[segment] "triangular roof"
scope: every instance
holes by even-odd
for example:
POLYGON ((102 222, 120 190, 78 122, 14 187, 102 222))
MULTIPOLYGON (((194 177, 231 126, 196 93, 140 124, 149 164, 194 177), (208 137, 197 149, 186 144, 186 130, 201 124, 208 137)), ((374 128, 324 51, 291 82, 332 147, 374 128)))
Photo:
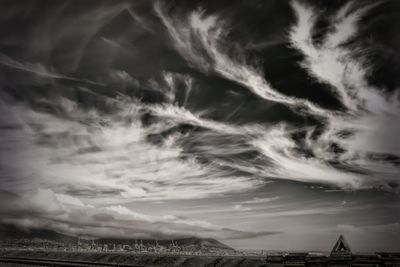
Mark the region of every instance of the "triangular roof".
POLYGON ((333 254, 351 254, 351 250, 350 247, 344 237, 345 236, 340 235, 331 252, 331 256, 333 254))

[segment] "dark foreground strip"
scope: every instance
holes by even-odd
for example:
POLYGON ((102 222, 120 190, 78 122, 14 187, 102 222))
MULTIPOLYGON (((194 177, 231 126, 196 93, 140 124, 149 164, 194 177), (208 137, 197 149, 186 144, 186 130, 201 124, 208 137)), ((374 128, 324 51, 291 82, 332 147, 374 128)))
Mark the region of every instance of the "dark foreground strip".
POLYGON ((107 263, 96 262, 80 261, 70 261, 64 260, 46 259, 34 258, 12 257, 0 257, 0 262, 15 263, 29 265, 51 266, 58 267, 69 267, 73 266, 78 267, 97 266, 112 267, 145 267, 142 265, 131 265, 127 264, 107 263))

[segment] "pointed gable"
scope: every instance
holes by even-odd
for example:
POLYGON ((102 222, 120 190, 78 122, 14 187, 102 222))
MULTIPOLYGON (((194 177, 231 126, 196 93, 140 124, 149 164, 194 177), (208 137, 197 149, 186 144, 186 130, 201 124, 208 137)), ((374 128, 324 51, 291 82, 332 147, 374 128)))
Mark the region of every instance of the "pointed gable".
POLYGON ((341 234, 339 238, 333 248, 331 252, 331 255, 342 255, 351 254, 351 250, 350 247, 345 239, 341 234))

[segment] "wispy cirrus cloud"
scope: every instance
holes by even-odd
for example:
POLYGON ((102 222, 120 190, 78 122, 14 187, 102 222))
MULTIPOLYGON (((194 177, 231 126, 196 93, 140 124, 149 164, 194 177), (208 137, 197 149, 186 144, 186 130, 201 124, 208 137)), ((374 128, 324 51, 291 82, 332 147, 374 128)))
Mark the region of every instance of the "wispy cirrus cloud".
POLYGON ((308 5, 292 0, 292 7, 297 17, 297 24, 292 27, 289 36, 291 44, 305 55, 305 60, 300 64, 306 69, 310 75, 323 82, 328 83, 340 99, 347 110, 337 116, 327 117, 326 129, 317 140, 307 140, 317 157, 327 160, 337 157, 342 163, 360 170, 368 172, 371 179, 376 180, 382 175, 392 181, 399 170, 396 164, 371 159, 377 157, 391 155, 398 157, 399 153, 397 146, 393 144, 394 137, 391 133, 398 133, 399 117, 399 101, 397 95, 386 94, 382 91, 368 84, 367 79, 372 67, 366 56, 362 53, 363 49, 362 44, 346 44, 358 35, 358 21, 380 3, 376 3, 358 7, 355 2, 350 2, 342 7, 330 20, 333 29, 325 35, 321 44, 314 44, 312 37, 312 33, 315 27, 316 21, 322 12, 308 5), (328 148, 334 143, 344 150, 339 156, 335 153, 329 153, 328 148), (393 126, 389 132, 387 128, 389 124, 393 126), (347 136, 340 135, 347 132, 347 136))
POLYGON ((308 70, 308 73, 318 80, 330 84, 331 88, 338 96, 345 107, 351 111, 355 111, 359 102, 358 95, 362 89, 361 87, 366 85, 365 76, 369 70, 366 64, 359 59, 354 58, 354 50, 345 46, 358 32, 358 27, 357 23, 366 13, 377 5, 376 3, 358 8, 351 1, 346 4, 331 17, 330 22, 333 29, 324 36, 321 44, 316 44, 313 39, 313 35, 317 21, 320 17, 322 12, 311 6, 298 1, 292 1, 291 6, 297 18, 297 23, 290 29, 289 39, 293 47, 299 50, 306 56, 302 66, 308 70))
MULTIPOLYGON (((46 186, 64 188, 71 191, 86 187, 97 188, 100 193, 106 188, 120 193, 112 196, 112 201, 128 199, 150 200, 148 199, 197 198, 227 192, 242 191, 256 186, 259 182, 243 177, 235 176, 229 171, 221 170, 211 165, 199 164, 194 158, 183 159, 182 149, 179 144, 179 135, 172 135, 158 145, 149 143, 145 140, 148 134, 161 132, 181 121, 171 120, 167 122, 162 121, 147 128, 140 123, 141 106, 134 103, 115 102, 120 110, 111 116, 101 115, 95 111, 87 113, 83 112, 77 107, 72 106, 70 110, 64 110, 65 114, 62 117, 36 111, 23 106, 13 107, 14 122, 4 122, 14 125, 6 130, 8 136, 14 135, 16 130, 29 137, 31 147, 38 151, 37 156, 32 158, 32 165, 44 166, 34 176, 40 177, 40 183, 46 186), (233 185, 226 188, 226 184, 233 185)), ((107 202, 107 196, 103 195, 101 200, 107 202)), ((1 153, 9 153, 4 148, 1 153)), ((60 99, 61 103, 68 101, 64 99, 60 99)), ((89 194, 88 198, 95 197, 89 194)))
MULTIPOLYGON (((166 27, 176 49, 190 63, 206 72, 213 72, 238 83, 265 100, 283 104, 290 108, 303 107, 306 113, 318 116, 325 124, 322 132, 316 135, 317 130, 313 127, 306 129, 297 129, 289 125, 272 125, 264 129, 265 134, 259 135, 259 131, 246 141, 267 158, 264 168, 256 169, 258 174, 302 181, 322 182, 348 188, 366 188, 377 185, 384 185, 389 181, 393 181, 398 168, 391 163, 378 162, 370 159, 371 154, 393 154, 393 148, 388 151, 377 150, 378 145, 382 149, 381 144, 374 145, 389 139, 388 143, 393 143, 393 138, 387 135, 386 127, 379 127, 371 121, 376 119, 384 123, 388 120, 397 125, 398 102, 395 97, 386 97, 379 91, 369 86, 366 78, 370 68, 366 66, 367 60, 362 56, 356 56, 355 52, 363 49, 353 49, 346 43, 358 32, 357 21, 378 4, 361 6, 350 3, 343 6, 331 19, 332 30, 328 32, 320 45, 315 44, 312 37, 318 19, 323 11, 309 5, 292 0, 291 4, 298 21, 292 26, 288 37, 291 45, 305 55, 305 59, 301 64, 312 76, 322 82, 329 84, 347 110, 343 111, 333 112, 321 108, 307 100, 287 96, 272 87, 265 79, 260 68, 247 62, 245 54, 241 51, 237 51, 240 56, 234 56, 222 47, 229 46, 227 34, 228 22, 214 14, 207 14, 204 10, 198 9, 179 19, 168 13, 168 7, 157 1, 154 8, 166 27), (305 136, 302 149, 291 136, 296 132, 303 132, 305 136), (304 149, 311 151, 312 156, 306 156, 299 150, 304 149), (372 140, 372 132, 381 136, 372 140), (385 176, 385 182, 380 182, 378 176, 385 176), (211 59, 205 63, 205 59, 211 59)), ((241 166, 249 171, 255 166, 241 166)), ((233 130, 240 133, 239 127, 233 130)), ((193 124, 201 121, 192 120, 193 124)))
POLYGON ((5 55, 0 53, 0 65, 10 68, 34 74, 42 78, 57 79, 61 79, 80 82, 92 84, 97 85, 103 85, 99 83, 85 79, 74 78, 74 77, 62 74, 56 71, 50 69, 40 63, 20 62, 5 55))
MULTIPOLYGON (((114 203, 129 198, 147 199, 196 198, 217 194, 247 190, 262 184, 260 177, 270 177, 309 182, 319 182, 337 185, 347 188, 362 188, 379 184, 376 180, 369 184, 369 175, 351 172, 333 167, 328 161, 337 156, 329 150, 333 140, 344 145, 346 141, 337 136, 352 120, 345 119, 333 120, 331 114, 309 109, 312 114, 317 114, 327 120, 330 128, 316 140, 311 139, 313 128, 306 129, 306 145, 317 157, 307 157, 298 152, 299 144, 292 139, 292 133, 305 131, 296 129, 288 125, 236 125, 208 119, 178 105, 175 101, 177 82, 183 83, 187 89, 184 104, 194 82, 189 76, 179 75, 164 72, 162 76, 165 83, 149 82, 150 89, 163 93, 168 104, 142 104, 137 101, 129 102, 115 102, 117 113, 110 115, 101 115, 95 110, 84 112, 75 104, 70 105, 64 118, 22 108, 18 119, 24 121, 34 139, 40 139, 43 143, 38 146, 44 158, 43 162, 48 166, 40 175, 45 183, 57 184, 65 190, 80 192, 90 192, 90 190, 80 190, 74 186, 75 178, 88 177, 79 181, 79 189, 95 186, 99 192, 107 192, 106 188, 118 192, 117 197, 113 196, 114 203), (181 134, 171 135, 160 144, 149 144, 145 138, 150 134, 162 132, 183 123, 207 129, 210 137, 227 135, 231 138, 236 136, 244 142, 239 146, 221 148, 221 153, 229 154, 248 151, 252 149, 260 154, 258 164, 251 159, 238 161, 234 159, 226 161, 219 158, 207 164, 198 162, 195 155, 187 157, 180 142, 185 138, 181 134), (146 128, 140 123, 142 111, 147 111, 161 120, 146 128), (238 176, 234 172, 219 167, 227 167, 237 171, 244 171, 254 176, 238 176), (29 124, 40 125, 39 130, 29 128, 29 124), (134 161, 129 158, 131 154, 137 155, 134 161), (91 120, 90 124, 79 122, 91 120)), ((185 26, 165 13, 165 7, 157 1, 155 8, 168 30, 177 48, 188 60, 197 65, 206 66, 200 64, 205 52, 211 59, 210 71, 215 71, 225 78, 236 81, 268 101, 282 103, 290 107, 295 107, 299 105, 312 106, 308 101, 286 96, 273 89, 263 77, 261 71, 239 58, 231 58, 227 52, 221 50, 221 44, 224 40, 224 23, 215 16, 207 16, 200 10, 192 12, 188 18, 189 26, 185 26)), ((298 11, 299 22, 302 26, 293 29, 292 39, 310 33, 314 23, 307 24, 311 18, 316 16, 314 9, 308 9, 298 4, 293 7, 303 11, 298 11)), ((302 44, 299 40, 299 49, 317 49, 309 44, 311 39, 302 44)), ((198 148, 206 150, 208 138, 203 140, 198 148)), ((120 72, 122 79, 129 78, 127 73, 120 72)), ((342 159, 343 163, 348 164, 353 162, 342 159)), ((62 99, 61 106, 69 101, 62 99)), ((313 52, 304 53, 310 56, 314 56, 313 52)), ((89 193, 88 198, 96 199, 89 193)), ((355 163, 356 169, 361 167, 355 163)), ((394 167, 393 174, 398 170, 394 167)))
POLYGON ((192 12, 187 16, 178 19, 167 13, 168 6, 158 0, 154 7, 157 14, 161 19, 167 29, 175 47, 179 53, 195 67, 207 72, 213 72, 218 74, 226 79, 233 81, 243 86, 259 97, 266 100, 284 104, 296 108, 304 108, 314 113, 319 114, 325 112, 319 106, 306 100, 287 96, 274 89, 263 76, 262 70, 257 65, 247 62, 245 53, 239 50, 235 51, 235 56, 222 47, 228 46, 226 36, 229 32, 227 22, 215 15, 207 15, 204 10, 199 9, 192 12))

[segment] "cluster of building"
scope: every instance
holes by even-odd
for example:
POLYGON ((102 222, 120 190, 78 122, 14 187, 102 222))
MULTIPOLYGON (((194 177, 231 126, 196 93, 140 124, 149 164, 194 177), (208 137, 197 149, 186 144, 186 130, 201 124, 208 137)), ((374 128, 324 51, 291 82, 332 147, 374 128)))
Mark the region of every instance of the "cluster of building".
POLYGON ((207 247, 205 248, 200 248, 196 245, 180 245, 172 239, 169 245, 160 245, 156 239, 153 243, 145 243, 141 240, 135 240, 134 244, 124 244, 116 243, 98 244, 93 239, 90 243, 86 242, 81 242, 78 238, 78 244, 70 246, 70 250, 74 251, 113 252, 127 252, 145 254, 163 254, 186 255, 200 255, 207 254, 226 255, 228 250, 207 247))
POLYGON ((173 240, 171 240, 169 245, 165 246, 159 244, 157 240, 152 244, 144 243, 140 240, 135 240, 135 244, 108 243, 104 244, 98 243, 94 240, 83 240, 79 238, 76 243, 66 242, 67 243, 51 241, 43 239, 23 239, 3 240, 0 244, 0 249, 25 250, 59 251, 80 252, 123 252, 143 254, 190 255, 233 255, 235 251, 233 250, 210 247, 200 247, 196 245, 179 245, 173 240))

